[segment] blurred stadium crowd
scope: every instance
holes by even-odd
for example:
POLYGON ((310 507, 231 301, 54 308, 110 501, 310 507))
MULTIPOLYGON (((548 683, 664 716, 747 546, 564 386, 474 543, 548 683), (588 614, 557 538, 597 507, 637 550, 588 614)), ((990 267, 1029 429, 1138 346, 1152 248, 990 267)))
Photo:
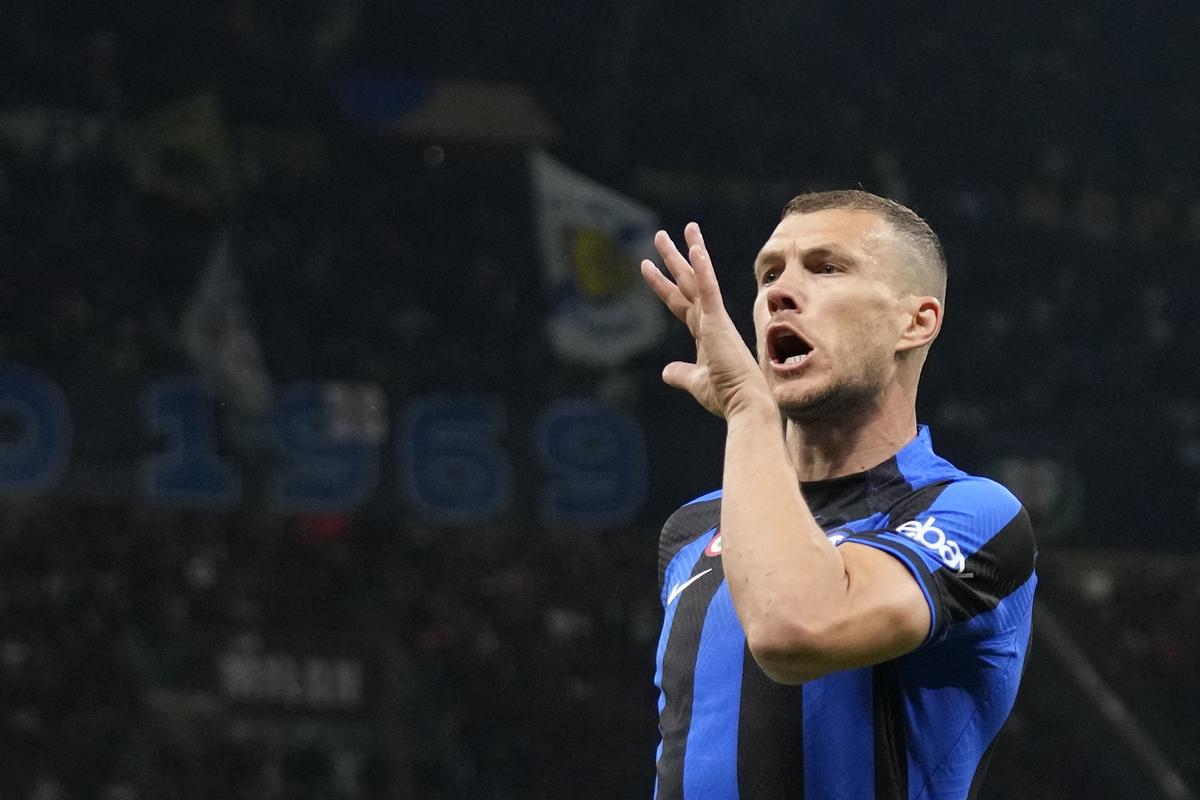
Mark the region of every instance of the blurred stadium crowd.
MULTIPOLYGON (((19 0, 0 0, 0 364, 39 370, 63 390, 74 420, 70 462, 52 489, 0 499, 0 797, 24 799, 636 797, 650 792, 655 741, 652 663, 660 612, 654 584, 656 523, 719 479, 720 427, 657 384, 659 366, 691 346, 680 331, 614 366, 567 362, 551 342, 526 156, 536 146, 654 209, 669 228, 699 218, 718 258, 730 307, 746 323, 753 289, 747 264, 785 202, 800 190, 859 185, 913 205, 944 237, 951 266, 947 327, 928 368, 921 410, 946 456, 1009 482, 1033 512, 1043 546, 1042 597, 1193 787, 1200 783, 1199 742, 1188 710, 1198 707, 1200 576, 1194 533, 1200 521, 1200 270, 1200 170, 1189 137, 1200 118, 1189 29, 1200 11, 1181 3, 1159 17, 1132 9, 962 3, 952 9, 883 13, 866 3, 769 4, 772 25, 716 3, 574 3, 506 10, 505 24, 479 25, 468 3, 126 1, 87 11, 19 0), (279 513, 262 501, 278 456, 260 419, 278 387, 294 380, 377 386, 394 410, 434 391, 498 396, 516 419, 562 397, 596 397, 641 421, 650 458, 648 498, 626 523, 585 531, 538 522, 532 490, 522 484, 509 513, 464 525, 430 518, 383 488, 358 509, 279 513), (153 503, 138 493, 141 458, 164 445, 142 422, 138 388, 167 375, 201 373, 220 397, 220 452, 244 471, 246 490, 235 508, 191 508, 153 503), (218 253, 227 253, 217 334, 202 319, 218 253)), ((986 798, 1120 797, 1144 779, 1062 667, 1036 646, 1026 688, 993 763, 986 798)), ((12 445, 19 422, 0 413, 0 445, 12 445)), ((518 479, 533 468, 514 451, 518 479)))

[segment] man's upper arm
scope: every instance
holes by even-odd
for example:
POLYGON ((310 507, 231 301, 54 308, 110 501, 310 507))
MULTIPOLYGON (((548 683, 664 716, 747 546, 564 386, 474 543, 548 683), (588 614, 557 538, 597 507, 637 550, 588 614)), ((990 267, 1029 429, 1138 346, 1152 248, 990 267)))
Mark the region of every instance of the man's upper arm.
MULTIPOLYGON (((997 608, 1002 600, 1026 583, 1033 573, 1036 550, 1028 517, 1018 500, 999 484, 978 477, 947 484, 928 501, 893 516, 884 530, 848 534, 839 544, 846 572, 846 597, 842 613, 828 624, 797 666, 800 679, 809 679, 829 672, 886 661, 949 636, 958 627, 997 608)), ((988 618, 987 624, 999 627, 1015 624, 1012 614, 1029 613, 1026 608, 988 618)))
POLYGON ((899 560, 877 549, 856 542, 839 546, 846 572, 846 598, 843 607, 845 613, 825 627, 811 649, 805 667, 808 679, 834 671, 875 664, 898 657, 917 648, 927 639, 931 624, 931 614, 921 587, 899 560))
MULTIPOLYGON (((1035 570, 1036 546, 1027 512, 1016 498, 1002 486, 990 480, 973 477, 951 483, 922 508, 894 517, 886 530, 848 535, 843 543, 863 544, 888 554, 904 566, 923 594, 931 622, 924 644, 933 643, 947 638, 960 626, 998 608, 1002 600, 1027 583, 1035 570)), ((1015 626, 1016 621, 1003 614, 991 622, 997 629, 1015 626)))

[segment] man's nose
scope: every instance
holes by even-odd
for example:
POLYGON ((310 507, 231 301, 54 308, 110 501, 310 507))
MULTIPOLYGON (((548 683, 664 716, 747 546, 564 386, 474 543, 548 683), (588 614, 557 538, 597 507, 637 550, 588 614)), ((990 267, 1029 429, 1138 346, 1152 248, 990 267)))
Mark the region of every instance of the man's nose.
POLYGON ((773 315, 781 311, 789 310, 794 311, 799 310, 799 304, 794 293, 777 285, 769 288, 767 292, 766 299, 767 306, 769 313, 773 315))

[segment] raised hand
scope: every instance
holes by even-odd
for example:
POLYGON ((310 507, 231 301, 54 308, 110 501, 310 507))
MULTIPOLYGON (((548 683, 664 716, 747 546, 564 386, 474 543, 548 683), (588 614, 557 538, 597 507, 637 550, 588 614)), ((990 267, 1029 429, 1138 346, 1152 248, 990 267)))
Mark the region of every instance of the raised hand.
POLYGON ((679 320, 685 323, 696 342, 696 362, 671 362, 663 369, 663 381, 669 385, 688 391, 700 404, 714 414, 726 417, 743 405, 752 402, 773 402, 764 377, 753 355, 745 344, 725 309, 713 266, 697 223, 691 222, 685 228, 684 234, 689 254, 684 256, 667 233, 660 230, 655 237, 655 246, 674 281, 669 280, 651 260, 644 260, 641 265, 643 277, 655 293, 679 320))

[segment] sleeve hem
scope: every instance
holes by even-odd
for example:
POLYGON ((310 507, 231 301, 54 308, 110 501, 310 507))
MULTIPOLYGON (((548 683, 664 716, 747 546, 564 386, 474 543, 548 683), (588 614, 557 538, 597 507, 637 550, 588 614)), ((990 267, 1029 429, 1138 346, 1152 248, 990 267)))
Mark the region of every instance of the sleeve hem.
POLYGON ((940 595, 936 593, 935 582, 930 571, 919 555, 896 543, 867 537, 849 536, 842 542, 865 545, 887 553, 897 559, 908 569, 924 595, 930 614, 930 630, 921 647, 926 646, 940 638, 944 618, 940 595))

